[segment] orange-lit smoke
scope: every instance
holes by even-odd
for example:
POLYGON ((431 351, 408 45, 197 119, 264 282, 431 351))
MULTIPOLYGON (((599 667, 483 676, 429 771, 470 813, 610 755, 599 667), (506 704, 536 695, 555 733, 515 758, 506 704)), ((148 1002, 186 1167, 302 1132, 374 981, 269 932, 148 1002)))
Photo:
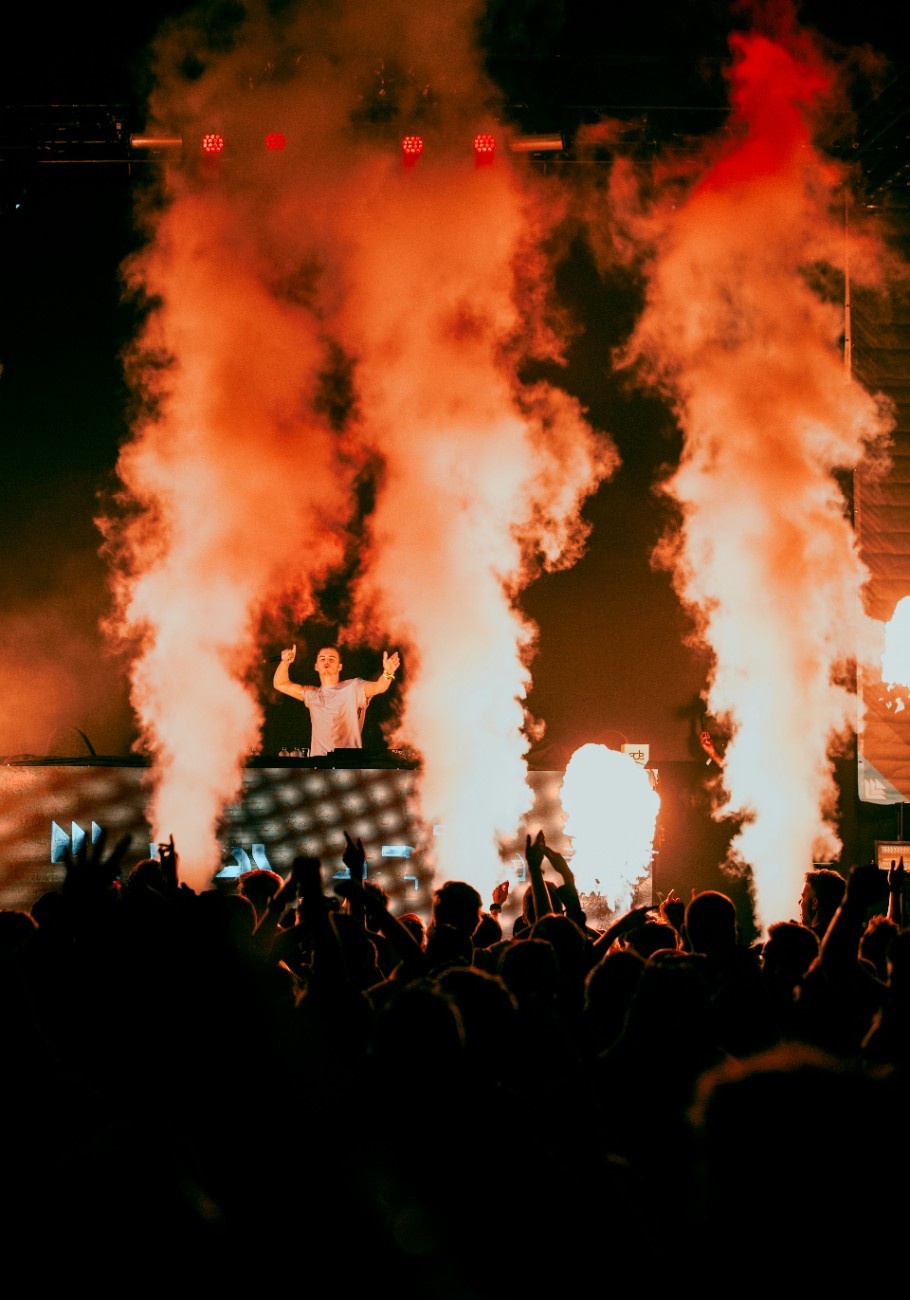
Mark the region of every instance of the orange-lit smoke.
POLYGON ((299 590, 339 555, 338 540, 327 524, 347 509, 347 477, 328 429, 308 410, 319 356, 316 327, 306 310, 272 292, 257 272, 258 251, 249 212, 239 198, 213 189, 205 194, 180 193, 157 227, 153 245, 129 270, 161 303, 141 344, 174 358, 162 371, 147 367, 138 352, 132 362, 160 413, 147 419, 120 457, 118 469, 132 501, 142 509, 123 535, 129 549, 128 567, 118 572, 122 619, 143 647, 132 671, 132 699, 155 770, 155 793, 150 816, 153 836, 175 836, 185 877, 194 884, 208 884, 219 865, 213 832, 223 802, 237 787, 245 757, 256 747, 262 719, 255 693, 245 686, 262 600, 294 575, 299 590))
MULTIPOLYGON (((56 570, 57 586, 50 592, 39 581, 25 603, 0 613, 0 646, 16 649, 15 659, 9 652, 0 656, 0 743, 5 756, 78 756, 116 753, 117 745, 111 741, 128 722, 122 705, 107 688, 103 675, 98 672, 97 620, 100 610, 97 594, 104 577, 95 549, 79 549, 72 543, 59 545, 61 553, 56 570)), ((38 547, 58 546, 58 539, 36 536, 30 544, 33 560, 38 547)))
POLYGON ((201 12, 169 27, 158 42, 150 126, 192 142, 213 128, 225 136, 226 150, 208 169, 189 160, 166 167, 166 204, 146 209, 148 244, 127 268, 129 282, 150 297, 154 309, 131 357, 131 379, 148 404, 118 465, 131 518, 105 523, 114 564, 118 631, 140 645, 132 673, 132 698, 154 766, 153 835, 174 834, 185 878, 204 888, 217 867, 215 825, 260 734, 263 682, 252 675, 261 623, 313 612, 318 583, 340 564, 355 504, 353 484, 368 455, 385 461, 361 570, 354 630, 377 646, 402 649, 406 698, 400 731, 423 755, 418 796, 427 821, 439 822, 438 871, 484 882, 500 874, 496 847, 531 803, 525 777, 524 699, 535 632, 516 610, 515 597, 536 568, 570 563, 585 542, 579 506, 616 461, 573 402, 545 386, 520 394, 513 375, 522 353, 559 350, 523 302, 522 286, 541 281, 533 253, 544 208, 503 149, 492 168, 475 170, 469 144, 490 96, 472 40, 475 4, 434 5, 340 5, 317 12, 289 9, 279 19, 253 4, 239 29, 214 32, 201 12), (403 169, 399 140, 417 123, 429 141, 418 170, 403 169), (276 155, 262 149, 265 133, 280 128, 288 147, 276 155))
MULTIPOLYGON (((670 396, 685 437, 680 465, 662 486, 679 509, 679 530, 666 536, 655 560, 671 569, 678 594, 692 612, 697 634, 714 654, 708 708, 730 726, 718 815, 745 818, 731 845, 730 870, 752 867, 758 926, 794 916, 802 875, 814 862, 836 859, 841 847, 835 827, 834 753, 856 720, 857 704, 845 668, 873 640, 859 603, 865 576, 836 472, 853 470, 889 430, 883 406, 846 373, 843 355, 846 173, 814 144, 815 132, 837 91, 834 75, 804 35, 791 30, 778 39, 757 35, 733 38, 729 131, 695 162, 695 178, 681 185, 679 170, 660 199, 624 215, 635 235, 651 244, 645 304, 627 357, 670 396)), ((879 273, 876 244, 867 231, 849 229, 851 270, 855 281, 873 285, 879 273)), ((617 173, 616 196, 629 193, 626 176, 617 173)))
POLYGON ((424 759, 420 795, 424 818, 440 828, 434 844, 437 875, 470 879, 486 890, 501 876, 499 842, 512 838, 530 804, 525 769, 524 706, 536 630, 520 614, 514 598, 538 561, 553 568, 576 557, 587 535, 579 516, 582 499, 615 462, 610 452, 595 441, 576 403, 557 390, 539 384, 516 398, 511 372, 499 353, 524 322, 516 305, 512 263, 528 231, 530 197, 509 167, 473 170, 451 155, 388 194, 375 216, 379 236, 361 244, 345 322, 356 332, 364 436, 383 454, 386 471, 372 520, 372 544, 359 592, 364 609, 381 612, 380 625, 394 625, 416 653, 407 661, 407 700, 398 735, 417 745, 424 759))

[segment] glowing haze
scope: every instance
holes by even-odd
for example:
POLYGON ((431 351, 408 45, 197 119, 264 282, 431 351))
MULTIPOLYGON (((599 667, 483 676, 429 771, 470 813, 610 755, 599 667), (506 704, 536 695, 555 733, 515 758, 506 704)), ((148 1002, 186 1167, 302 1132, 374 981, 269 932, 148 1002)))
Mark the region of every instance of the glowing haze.
MULTIPOLYGON (((849 178, 815 143, 817 131, 835 104, 836 78, 806 35, 785 24, 776 34, 733 37, 730 115, 724 134, 696 156, 669 160, 650 201, 634 207, 627 175, 618 169, 613 190, 622 219, 650 251, 645 263, 646 304, 625 359, 670 396, 684 433, 680 465, 662 485, 678 516, 654 560, 672 571, 675 585, 713 659, 707 704, 729 733, 716 815, 743 819, 731 845, 730 870, 752 867, 758 927, 793 916, 803 874, 813 863, 838 857, 832 756, 857 720, 849 661, 876 641, 859 608, 864 571, 836 472, 853 470, 890 430, 883 404, 855 383, 844 364, 845 197, 849 178)), ((879 250, 868 232, 851 223, 848 235, 853 279, 872 286, 880 274, 879 250)))
POLYGON ((610 909, 621 914, 633 907, 638 889, 651 873, 660 799, 645 768, 628 755, 591 742, 576 749, 567 765, 561 789, 561 799, 565 820, 565 832, 573 844, 571 867, 579 893, 602 895, 610 909))
POLYGON ((419 750, 418 800, 425 822, 441 828, 431 851, 437 873, 488 883, 501 876, 500 842, 514 836, 531 800, 523 761, 535 722, 524 714, 536 631, 520 614, 516 597, 539 568, 571 564, 586 543, 581 503, 615 467, 615 454, 571 399, 543 384, 522 390, 514 376, 528 355, 559 359, 559 347, 542 314, 547 270, 537 249, 559 211, 501 146, 493 167, 475 168, 470 144, 492 100, 473 41, 476 5, 413 3, 286 9, 280 19, 252 3, 236 27, 201 9, 163 31, 155 49, 149 132, 183 136, 186 156, 164 165, 162 190, 143 209, 144 246, 124 269, 127 286, 149 304, 146 322, 126 360, 140 409, 118 465, 122 500, 104 519, 115 597, 110 633, 133 644, 132 697, 151 765, 150 817, 153 836, 175 838, 185 880, 204 889, 219 866, 216 826, 261 732, 263 629, 290 645, 302 618, 318 609, 319 584, 339 570, 355 527, 361 541, 347 637, 403 653, 402 704, 395 738, 419 750), (225 154, 203 167, 191 144, 213 129, 226 139, 225 154), (374 506, 365 524, 355 518, 355 485, 363 474, 373 475, 374 506), (399 140, 417 128, 428 142, 417 168, 403 167, 399 140), (283 130, 288 147, 268 154, 263 137, 283 130))

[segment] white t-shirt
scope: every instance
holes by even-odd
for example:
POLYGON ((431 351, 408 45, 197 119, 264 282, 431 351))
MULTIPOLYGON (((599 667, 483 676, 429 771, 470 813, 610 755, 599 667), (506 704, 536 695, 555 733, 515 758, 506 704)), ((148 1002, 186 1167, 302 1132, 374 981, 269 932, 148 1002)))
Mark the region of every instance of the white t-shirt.
POLYGON ((367 701, 364 678, 343 679, 335 686, 305 687, 304 702, 310 713, 312 733, 309 750, 310 756, 326 755, 337 749, 362 748, 362 727, 367 701))

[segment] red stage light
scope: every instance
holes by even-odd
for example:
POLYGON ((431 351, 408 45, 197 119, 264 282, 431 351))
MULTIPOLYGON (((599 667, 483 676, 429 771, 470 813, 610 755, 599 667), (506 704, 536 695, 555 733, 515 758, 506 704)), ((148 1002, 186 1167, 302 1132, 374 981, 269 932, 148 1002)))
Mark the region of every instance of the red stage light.
POLYGON ((406 135, 402 141, 402 147, 403 157, 406 164, 414 164, 422 153, 424 145, 422 138, 417 135, 406 135))
POLYGON ((495 140, 492 134, 486 133, 482 133, 475 136, 474 145, 475 159, 479 162, 492 162, 495 146, 495 140))
POLYGON ((224 137, 217 133, 207 133, 202 138, 201 147, 204 154, 217 154, 223 152, 224 148, 224 137))
POLYGON ((265 138, 265 145, 267 150, 271 151, 275 151, 284 149, 286 145, 286 138, 282 132, 269 132, 265 138))

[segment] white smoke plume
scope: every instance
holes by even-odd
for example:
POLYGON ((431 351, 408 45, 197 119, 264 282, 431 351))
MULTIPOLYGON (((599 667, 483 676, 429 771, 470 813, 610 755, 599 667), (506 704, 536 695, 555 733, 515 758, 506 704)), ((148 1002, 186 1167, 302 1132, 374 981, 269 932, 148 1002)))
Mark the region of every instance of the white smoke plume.
POLYGON ((641 261, 646 302, 624 360, 670 398, 684 436, 682 460, 661 486, 678 514, 655 559, 671 571, 678 595, 692 614, 696 638, 712 652, 708 710, 726 723, 729 733, 716 816, 743 819, 731 845, 730 870, 751 867, 757 925, 795 916, 803 874, 815 862, 839 857, 833 758, 856 724, 857 702, 850 679, 850 662, 876 641, 859 601, 867 573, 861 562, 839 477, 881 450, 891 427, 887 403, 862 388, 846 369, 843 355, 845 247, 856 284, 880 285, 886 258, 874 232, 845 218, 851 176, 819 144, 823 126, 838 104, 838 75, 807 34, 785 19, 775 31, 733 36, 729 77, 731 108, 726 130, 696 153, 661 160, 647 191, 623 165, 613 175, 614 215, 641 261))
POLYGON ((152 834, 175 838, 185 879, 204 888, 217 868, 216 825, 261 731, 263 683, 255 675, 262 629, 301 619, 316 610, 320 583, 340 568, 353 529, 356 482, 367 464, 381 466, 358 569, 350 637, 401 649, 405 665, 399 734, 422 754, 418 800, 425 822, 439 825, 436 870, 486 884, 499 874, 499 846, 531 802, 524 765, 531 721, 524 710, 536 630, 520 614, 516 596, 540 567, 570 564, 586 543, 583 500, 615 467, 615 453, 572 400, 543 384, 524 392, 515 377, 526 355, 559 357, 558 342, 538 313, 546 271, 539 245, 560 209, 501 147, 492 167, 475 168, 470 143, 495 98, 475 46, 476 4, 298 5, 277 16, 255 3, 229 28, 203 8, 165 29, 155 47, 149 130, 183 136, 184 157, 165 163, 162 192, 150 195, 142 214, 145 244, 124 270, 129 289, 147 301, 147 319, 127 361, 139 407, 132 438, 120 457, 121 501, 104 519, 115 598, 110 633, 133 644, 132 700, 152 762, 152 834), (410 171, 401 164, 400 137, 416 129, 426 137, 425 154, 410 171), (193 144, 208 130, 224 137, 224 154, 200 163, 193 144), (280 129, 287 147, 268 153, 262 139, 280 129))

